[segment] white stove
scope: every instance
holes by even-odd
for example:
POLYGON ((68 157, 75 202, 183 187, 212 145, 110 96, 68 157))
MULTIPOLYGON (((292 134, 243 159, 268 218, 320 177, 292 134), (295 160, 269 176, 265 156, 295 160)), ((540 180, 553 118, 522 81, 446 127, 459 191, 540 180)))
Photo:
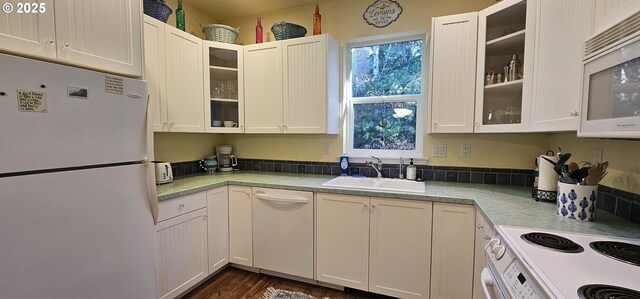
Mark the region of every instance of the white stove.
POLYGON ((504 298, 508 299, 537 298, 640 298, 640 240, 616 238, 603 236, 499 226, 496 228, 497 236, 486 244, 485 248, 487 259, 487 267, 483 272, 482 282, 487 299, 504 298), (608 292, 614 296, 587 296, 577 294, 582 287, 586 292, 597 290, 600 295, 608 292), (597 252, 594 248, 605 248, 606 252, 620 253, 615 259, 597 252), (615 291, 601 285, 623 288, 615 291), (545 244, 554 248, 537 244, 535 242, 545 244), (622 257, 631 261, 620 261, 622 257))

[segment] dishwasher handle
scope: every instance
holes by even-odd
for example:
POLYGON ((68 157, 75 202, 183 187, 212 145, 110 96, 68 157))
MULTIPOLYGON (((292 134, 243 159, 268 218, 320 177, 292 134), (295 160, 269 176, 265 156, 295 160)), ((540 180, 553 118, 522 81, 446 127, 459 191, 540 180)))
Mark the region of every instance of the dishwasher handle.
POLYGON ((304 204, 309 202, 309 198, 297 197, 281 197, 264 194, 260 193, 256 193, 255 195, 258 199, 275 202, 288 203, 300 204, 304 204))

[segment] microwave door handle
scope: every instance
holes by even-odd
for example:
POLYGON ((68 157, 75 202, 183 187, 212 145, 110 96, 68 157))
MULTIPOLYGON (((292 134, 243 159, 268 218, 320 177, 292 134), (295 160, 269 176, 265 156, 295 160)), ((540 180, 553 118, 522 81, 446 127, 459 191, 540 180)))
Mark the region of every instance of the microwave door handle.
POLYGON ((485 267, 482 271, 481 274, 481 280, 480 278, 482 289, 486 299, 499 299, 493 297, 491 292, 489 290, 490 287, 493 287, 494 284, 493 279, 490 273, 488 268, 485 267))

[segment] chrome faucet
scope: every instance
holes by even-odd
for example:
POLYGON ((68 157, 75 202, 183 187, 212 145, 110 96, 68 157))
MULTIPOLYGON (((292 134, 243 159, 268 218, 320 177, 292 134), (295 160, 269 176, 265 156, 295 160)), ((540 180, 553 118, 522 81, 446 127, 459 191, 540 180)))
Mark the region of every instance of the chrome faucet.
POLYGON ((403 171, 404 162, 402 157, 400 157, 400 163, 399 167, 400 165, 399 172, 399 179, 403 179, 404 178, 403 171))
POLYGON ((375 170, 377 174, 377 178, 382 178, 382 167, 383 165, 382 160, 374 156, 371 156, 372 158, 377 159, 377 163, 374 164, 373 162, 369 161, 366 164, 370 166, 375 170))

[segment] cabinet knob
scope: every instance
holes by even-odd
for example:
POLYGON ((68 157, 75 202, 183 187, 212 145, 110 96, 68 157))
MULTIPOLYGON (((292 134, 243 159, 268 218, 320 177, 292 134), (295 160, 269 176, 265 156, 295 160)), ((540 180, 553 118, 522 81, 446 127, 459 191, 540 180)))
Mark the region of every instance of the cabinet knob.
POLYGON ((46 42, 47 46, 54 46, 55 44, 56 43, 52 40, 49 40, 46 42))
POLYGON ((569 114, 573 117, 577 117, 579 115, 578 111, 574 111, 569 114))
POLYGON ((437 129, 438 125, 437 121, 436 123, 435 121, 433 124, 433 129, 437 129))
POLYGON ((366 209, 368 206, 368 204, 364 203, 363 205, 366 209))
POLYGON ((372 204, 371 207, 374 208, 377 206, 374 204, 372 204))
POLYGON ((483 225, 477 225, 477 229, 479 230, 483 230, 484 226, 483 228, 483 225))
POLYGON ((182 209, 186 206, 184 204, 180 204, 178 207, 180 209, 182 209))

